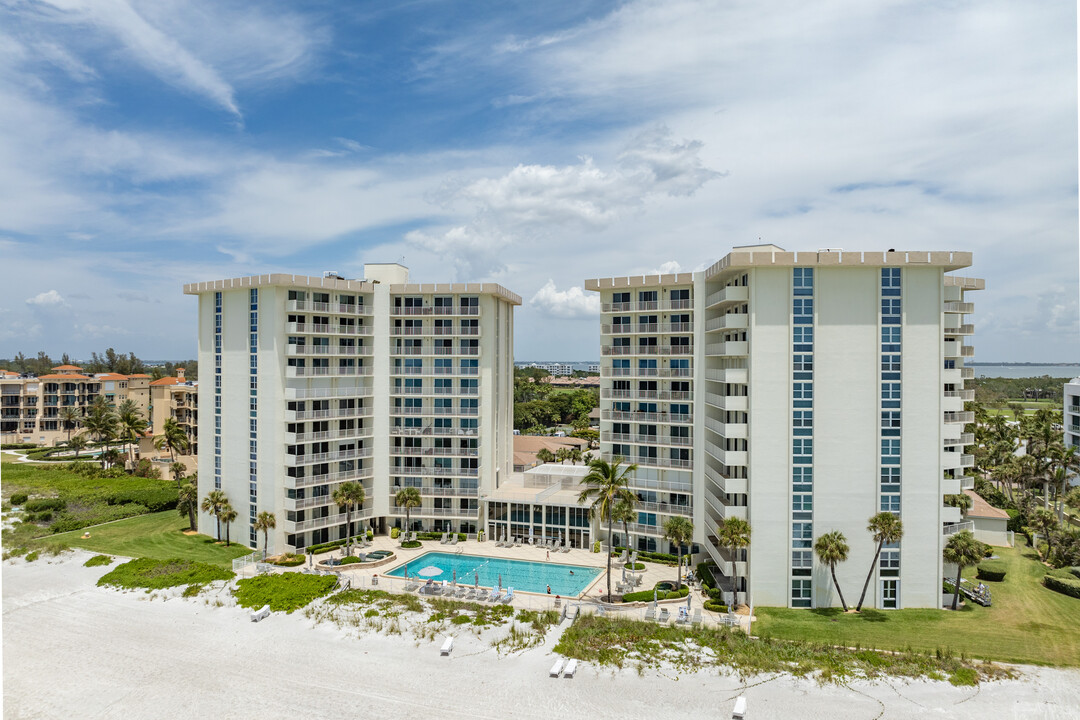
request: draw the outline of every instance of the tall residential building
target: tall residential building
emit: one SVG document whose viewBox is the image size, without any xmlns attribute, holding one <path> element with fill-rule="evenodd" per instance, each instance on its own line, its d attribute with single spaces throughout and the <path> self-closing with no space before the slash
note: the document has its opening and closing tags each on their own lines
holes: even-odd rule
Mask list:
<svg viewBox="0 0 1080 720">
<path fill-rule="evenodd" d="M 1064 442 L 1067 447 L 1080 448 L 1080 376 L 1065 384 L 1063 393 L 1064 405 L 1063 409 L 1064 429 Z"/>
<path fill-rule="evenodd" d="M 360 511 L 352 513 L 352 534 L 369 527 L 380 533 L 404 525 L 405 510 L 394 505 L 395 492 L 407 486 L 419 489 L 423 505 L 411 510 L 412 529 L 471 532 L 480 530 L 480 497 L 495 488 L 512 470 L 513 377 L 513 310 L 521 298 L 496 284 L 409 284 L 407 268 L 396 264 L 367 264 L 364 280 L 275 274 L 191 284 L 183 292 L 199 296 L 199 360 L 203 375 L 199 496 L 216 487 L 225 491 L 238 515 L 236 532 L 255 546 L 257 538 L 252 525 L 259 511 L 274 512 L 278 521 L 269 546 L 279 552 L 346 537 L 345 515 L 331 497 L 343 481 L 362 482 L 367 497 Z M 203 514 L 199 525 L 204 532 L 214 532 L 214 518 Z"/>
<path fill-rule="evenodd" d="M 837 567 L 837 577 L 850 594 L 860 589 L 876 549 L 866 528 L 868 518 L 881 510 L 897 513 L 905 523 L 903 540 L 883 549 L 866 603 L 884 608 L 941 606 L 942 544 L 961 519 L 959 509 L 944 505 L 944 497 L 974 484 L 964 473 L 974 460 L 962 450 L 974 441 L 963 425 L 974 420 L 963 404 L 973 396 L 963 383 L 973 372 L 963 364 L 974 352 L 962 341 L 974 331 L 963 319 L 974 310 L 965 292 L 983 288 L 984 281 L 945 274 L 971 265 L 970 252 L 787 252 L 773 245 L 739 247 L 702 273 L 588 280 L 585 289 L 601 293 L 601 451 L 609 458 L 618 454 L 639 465 L 631 486 L 638 497 L 639 522 L 629 528 L 632 544 L 639 548 L 668 550 L 661 526 L 672 514 L 692 517 L 696 541 L 720 571 L 729 590 L 736 581 L 758 605 L 812 607 L 839 604 L 826 569 L 813 558 L 813 539 L 834 529 L 844 533 L 851 548 L 849 560 Z M 745 518 L 752 526 L 751 546 L 734 554 L 717 543 L 717 527 L 728 517 Z"/>
</svg>

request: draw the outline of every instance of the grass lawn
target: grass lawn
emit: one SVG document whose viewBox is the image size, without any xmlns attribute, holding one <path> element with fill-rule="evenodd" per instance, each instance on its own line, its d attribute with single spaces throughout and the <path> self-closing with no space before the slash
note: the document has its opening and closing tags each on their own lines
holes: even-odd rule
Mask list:
<svg viewBox="0 0 1080 720">
<path fill-rule="evenodd" d="M 205 535 L 184 535 L 182 531 L 187 529 L 189 522 L 174 511 L 164 511 L 125 519 L 107 524 L 67 533 L 61 533 L 48 537 L 45 542 L 59 542 L 100 553 L 165 560 L 176 558 L 207 563 L 231 570 L 231 559 L 251 553 L 250 549 L 236 543 L 227 549 L 224 545 L 217 545 L 213 539 Z M 83 531 L 91 534 L 90 539 L 81 539 Z"/>
<path fill-rule="evenodd" d="M 1009 662 L 1052 665 L 1080 666 L 1080 631 L 1076 628 L 1080 617 L 1080 600 L 1044 588 L 1040 582 L 1048 569 L 1036 560 L 1035 550 L 1028 548 L 994 548 L 1007 568 L 1005 580 L 999 583 L 987 583 L 992 592 L 993 607 L 987 608 L 971 604 L 958 612 L 917 609 L 891 611 L 863 610 L 861 614 L 843 614 L 839 608 L 820 609 L 811 611 L 782 608 L 755 608 L 754 634 L 781 638 L 887 650 L 950 650 L 972 657 Z M 974 578 L 974 569 L 966 569 L 965 577 Z M 857 588 L 850 590 L 857 600 Z"/>
<path fill-rule="evenodd" d="M 1007 405 L 1014 403 L 1019 404 L 1023 409 L 1023 415 L 1033 415 L 1035 411 L 1041 408 L 1048 408 L 1054 410 L 1061 410 L 1062 406 L 1061 401 L 1047 400 L 1030 400 L 1010 399 L 1003 402 L 1002 407 L 984 406 L 988 416 L 1000 415 L 1004 415 L 1011 421 L 1014 417 L 1013 412 Z"/>
</svg>

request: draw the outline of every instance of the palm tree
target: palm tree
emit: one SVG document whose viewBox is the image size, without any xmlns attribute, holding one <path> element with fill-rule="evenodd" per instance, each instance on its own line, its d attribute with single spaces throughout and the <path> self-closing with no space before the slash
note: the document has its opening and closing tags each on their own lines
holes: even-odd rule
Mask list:
<svg viewBox="0 0 1080 720">
<path fill-rule="evenodd" d="M 420 507 L 422 503 L 421 497 L 417 488 L 411 486 L 400 489 L 395 496 L 395 504 L 399 507 L 405 507 L 406 517 L 405 530 L 408 531 L 410 524 L 410 512 L 411 508 Z"/>
<path fill-rule="evenodd" d="M 352 533 L 351 516 L 352 506 L 357 505 L 362 506 L 366 498 L 364 488 L 360 483 L 352 482 L 343 482 L 333 492 L 332 499 L 338 506 L 344 508 L 346 516 L 346 555 L 348 555 L 351 544 Z"/>
<path fill-rule="evenodd" d="M 951 535 L 943 551 L 943 558 L 945 562 L 957 564 L 958 568 L 952 605 L 953 610 L 957 610 L 961 578 L 963 569 L 977 564 L 984 558 L 986 546 L 974 538 L 972 531 L 964 530 Z"/>
<path fill-rule="evenodd" d="M 119 437 L 124 440 L 128 447 L 129 458 L 134 465 L 134 449 L 133 444 L 138 442 L 145 431 L 146 422 L 135 402 L 126 398 L 120 405 L 117 412 L 119 420 Z"/>
<path fill-rule="evenodd" d="M 563 464 L 566 460 L 570 458 L 570 452 L 569 448 L 565 447 L 561 447 L 557 449 L 555 455 L 555 459 L 559 464 Z"/>
<path fill-rule="evenodd" d="M 226 546 L 230 547 L 230 537 L 229 533 L 231 522 L 235 521 L 238 516 L 237 512 L 227 501 L 221 510 L 220 515 L 221 521 L 224 522 L 226 530 Z"/>
<path fill-rule="evenodd" d="M 187 469 L 185 465 L 179 462 L 172 462 L 169 468 L 170 473 L 173 475 L 174 479 L 177 483 L 178 489 Z"/>
<path fill-rule="evenodd" d="M 731 517 L 724 520 L 717 530 L 718 542 L 731 550 L 731 562 L 733 585 L 733 606 L 737 606 L 738 592 L 737 555 L 738 551 L 749 546 L 752 530 L 748 521 L 737 517 Z"/>
<path fill-rule="evenodd" d="M 72 430 L 76 427 L 80 419 L 80 415 L 76 409 L 72 406 L 65 406 L 60 409 L 58 416 L 59 420 L 63 422 L 65 430 L 67 431 L 67 440 L 70 444 Z"/>
<path fill-rule="evenodd" d="M 268 530 L 276 528 L 276 517 L 273 513 L 266 511 L 260 511 L 253 526 L 257 533 L 260 531 L 264 533 L 264 541 L 263 558 L 265 561 L 268 545 Z"/>
<path fill-rule="evenodd" d="M 556 461 L 556 455 L 551 452 L 551 450 L 545 447 L 539 450 L 536 455 L 537 460 L 541 463 L 550 463 Z"/>
<path fill-rule="evenodd" d="M 569 458 L 574 466 L 578 462 L 582 461 L 582 451 L 580 447 L 573 447 L 569 453 Z"/>
<path fill-rule="evenodd" d="M 196 521 L 196 513 L 199 507 L 198 498 L 198 489 L 196 485 L 189 482 L 180 487 L 179 491 L 177 508 L 178 512 L 181 516 L 187 515 L 189 522 L 189 529 L 193 531 L 197 530 Z"/>
<path fill-rule="evenodd" d="M 1050 451 L 1050 459 L 1053 466 L 1053 482 L 1059 523 L 1064 523 L 1064 504 L 1063 499 L 1069 488 L 1070 477 L 1080 471 L 1080 457 L 1072 447 L 1067 446 L 1062 442 L 1056 442 Z"/>
<path fill-rule="evenodd" d="M 111 467 L 121 462 L 123 458 L 122 453 L 114 448 L 108 448 L 101 453 L 100 458 L 104 469 L 107 467 Z"/>
<path fill-rule="evenodd" d="M 1057 519 L 1053 512 L 1045 508 L 1037 508 L 1031 516 L 1032 525 L 1045 538 L 1047 545 L 1047 551 L 1044 560 L 1049 560 L 1052 553 L 1052 532 L 1057 526 Z M 1038 547 L 1036 542 L 1036 548 L 1038 552 Z"/>
<path fill-rule="evenodd" d="M 623 458 L 616 456 L 611 463 L 601 458 L 590 462 L 590 472 L 580 480 L 582 484 L 588 486 L 579 494 L 578 503 L 591 502 L 591 511 L 594 516 L 608 521 L 607 595 L 608 599 L 612 598 L 611 587 L 611 563 L 613 511 L 616 504 L 620 501 L 625 501 L 632 506 L 636 501 L 636 497 L 628 488 L 629 476 L 637 470 L 638 465 L 632 464 L 620 469 Z"/>
<path fill-rule="evenodd" d="M 201 506 L 202 511 L 214 515 L 217 522 L 217 538 L 219 542 L 221 538 L 221 516 L 222 508 L 230 504 L 225 493 L 222 490 L 216 489 L 209 492 L 207 496 L 203 499 Z"/>
<path fill-rule="evenodd" d="M 629 549 L 631 545 L 628 527 L 628 523 L 637 521 L 637 512 L 632 504 L 624 501 L 618 501 L 613 509 L 612 514 L 613 521 L 622 524 L 624 532 L 624 544 Z"/>
<path fill-rule="evenodd" d="M 170 459 L 175 462 L 176 451 L 185 452 L 190 448 L 190 443 L 185 430 L 180 425 L 174 418 L 170 417 L 165 419 L 162 429 L 162 434 L 154 437 L 154 447 L 160 451 L 167 448 L 170 454 Z"/>
<path fill-rule="evenodd" d="M 99 443 L 107 442 L 115 436 L 118 424 L 117 416 L 100 395 L 92 405 L 89 411 L 81 421 L 85 429 L 96 437 Z"/>
<path fill-rule="evenodd" d="M 81 433 L 71 438 L 67 441 L 67 447 L 75 451 L 75 459 L 78 459 L 80 452 L 87 447 L 88 443 L 85 433 Z"/>
<path fill-rule="evenodd" d="M 693 538 L 693 524 L 689 519 L 683 516 L 675 515 L 670 517 L 663 525 L 663 537 L 676 546 L 678 559 L 677 580 L 677 590 L 681 590 L 682 547 L 691 543 Z"/>
<path fill-rule="evenodd" d="M 964 511 L 969 510 L 972 505 L 972 498 L 964 492 L 959 494 L 951 494 L 945 496 L 945 505 L 958 508 Z"/>
<path fill-rule="evenodd" d="M 858 603 L 855 610 L 860 612 L 868 588 L 878 562 L 881 551 L 885 544 L 898 542 L 903 537 L 903 527 L 901 519 L 890 512 L 881 512 L 874 515 L 869 519 L 867 529 L 872 534 L 877 546 L 871 567 L 867 577 Z"/>
<path fill-rule="evenodd" d="M 829 567 L 832 579 L 845 613 L 849 610 L 835 574 L 836 563 L 844 562 L 848 559 L 849 547 L 842 532 L 838 531 L 832 531 L 819 536 L 813 547 L 820 561 Z"/>
</svg>

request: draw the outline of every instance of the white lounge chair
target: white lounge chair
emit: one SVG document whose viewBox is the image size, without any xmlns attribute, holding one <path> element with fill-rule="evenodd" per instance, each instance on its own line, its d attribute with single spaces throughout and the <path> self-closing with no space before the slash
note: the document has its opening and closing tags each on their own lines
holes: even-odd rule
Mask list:
<svg viewBox="0 0 1080 720">
<path fill-rule="evenodd" d="M 570 547 L 567 541 L 564 540 L 560 552 L 565 553 L 569 553 L 571 548 Z"/>
<path fill-rule="evenodd" d="M 560 657 L 556 661 L 549 671 L 549 677 L 558 677 L 562 674 L 565 663 L 565 659 Z"/>
<path fill-rule="evenodd" d="M 511 586 L 507 591 L 505 595 L 501 598 L 501 602 L 506 603 L 511 603 L 514 597 L 514 590 Z"/>
<path fill-rule="evenodd" d="M 563 672 L 563 678 L 573 678 L 577 668 L 578 663 L 577 659 L 570 659 L 567 664 Z"/>
<path fill-rule="evenodd" d="M 488 602 L 494 602 L 498 600 L 501 594 L 501 589 L 497 588 L 493 588 L 490 593 L 488 597 Z"/>
<path fill-rule="evenodd" d="M 747 708 L 747 702 L 745 696 L 739 696 L 736 701 L 733 711 L 732 718 L 735 719 L 742 720 L 745 716 Z"/>
<path fill-rule="evenodd" d="M 440 544 L 447 544 L 448 540 L 448 535 L 447 533 L 443 533 L 441 537 Z"/>
<path fill-rule="evenodd" d="M 457 533 L 453 533 L 451 538 L 450 545 L 457 545 L 459 541 L 459 537 Z"/>
<path fill-rule="evenodd" d="M 452 652 L 454 639 L 452 636 L 448 636 L 444 642 L 440 650 L 440 656 L 448 656 Z"/>
<path fill-rule="evenodd" d="M 662 624 L 667 624 L 669 620 L 669 612 L 666 607 L 661 609 L 658 621 Z"/>
<path fill-rule="evenodd" d="M 264 605 L 264 606 L 250 614 L 250 618 L 252 622 L 258 622 L 264 619 L 270 615 L 270 605 Z"/>
<path fill-rule="evenodd" d="M 614 565 L 620 566 L 625 564 L 627 559 L 627 552 L 625 549 L 620 556 L 613 561 Z"/>
<path fill-rule="evenodd" d="M 646 622 L 654 622 L 656 614 L 656 608 L 650 605 L 646 611 L 644 618 Z"/>
</svg>

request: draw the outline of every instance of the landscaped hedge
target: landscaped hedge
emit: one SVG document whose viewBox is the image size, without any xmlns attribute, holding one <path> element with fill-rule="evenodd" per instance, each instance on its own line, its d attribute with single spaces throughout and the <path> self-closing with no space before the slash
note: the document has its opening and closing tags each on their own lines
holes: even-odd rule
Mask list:
<svg viewBox="0 0 1080 720">
<path fill-rule="evenodd" d="M 400 528 L 396 527 L 392 527 L 390 531 L 390 535 L 391 539 L 396 539 L 400 536 L 401 532 Z"/>
<path fill-rule="evenodd" d="M 332 541 L 326 543 L 311 545 L 306 548 L 307 552 L 314 554 L 319 554 L 343 546 L 347 542 L 343 539 Z"/>
<path fill-rule="evenodd" d="M 988 561 L 979 564 L 977 568 L 977 579 L 994 582 L 999 582 L 1003 580 L 1006 575 L 1006 566 L 1002 562 Z"/>
<path fill-rule="evenodd" d="M 7 443 L 3 444 L 0 444 L 0 450 L 11 450 L 34 449 L 38 447 L 38 445 L 33 443 Z"/>
<path fill-rule="evenodd" d="M 704 586 L 715 588 L 718 584 L 714 578 L 714 577 L 706 562 L 701 562 L 696 566 L 697 575 Z"/>
<path fill-rule="evenodd" d="M 49 510 L 53 510 L 57 511 L 65 509 L 67 503 L 63 500 L 58 498 L 40 498 L 26 501 L 23 508 L 28 512 L 37 512 Z"/>
<path fill-rule="evenodd" d="M 1080 579 L 1077 580 L 1049 575 L 1045 575 L 1043 579 L 1044 586 L 1054 591 L 1076 598 L 1080 598 Z"/>
<path fill-rule="evenodd" d="M 417 539 L 422 540 L 441 540 L 443 536 L 443 533 L 435 532 L 417 532 Z M 456 533 L 459 541 L 463 541 L 467 540 L 467 533 Z"/>
<path fill-rule="evenodd" d="M 287 553 L 278 560 L 272 563 L 277 566 L 288 567 L 296 567 L 307 561 L 304 556 L 300 554 L 291 553 Z"/>
<path fill-rule="evenodd" d="M 708 611 L 726 613 L 729 611 L 728 605 L 720 603 L 709 601 L 704 602 L 704 609 Z"/>
<path fill-rule="evenodd" d="M 680 590 L 664 591 L 656 591 L 653 589 L 625 594 L 623 596 L 623 602 L 628 602 L 651 601 L 654 599 L 654 591 L 656 600 L 666 600 L 684 598 L 689 594 L 689 588 L 683 586 Z"/>
<path fill-rule="evenodd" d="M 677 555 L 672 554 L 641 551 L 637 551 L 638 559 L 674 566 L 678 564 L 678 559 Z M 614 549 L 613 554 L 618 555 L 627 550 L 627 548 L 618 546 Z M 632 553 L 632 550 L 627 551 Z M 684 554 L 684 559 L 687 557 Z"/>
<path fill-rule="evenodd" d="M 25 493 L 16 493 L 11 495 L 10 501 L 13 506 L 21 506 L 25 504 L 28 499 L 28 495 Z"/>
<path fill-rule="evenodd" d="M 422 543 L 418 540 L 414 541 L 409 541 L 401 543 L 401 547 L 405 549 L 413 549 L 421 547 Z"/>
<path fill-rule="evenodd" d="M 336 563 L 339 565 L 344 565 L 360 563 L 361 561 L 359 557 L 353 556 L 348 556 L 341 559 Z"/>
</svg>

